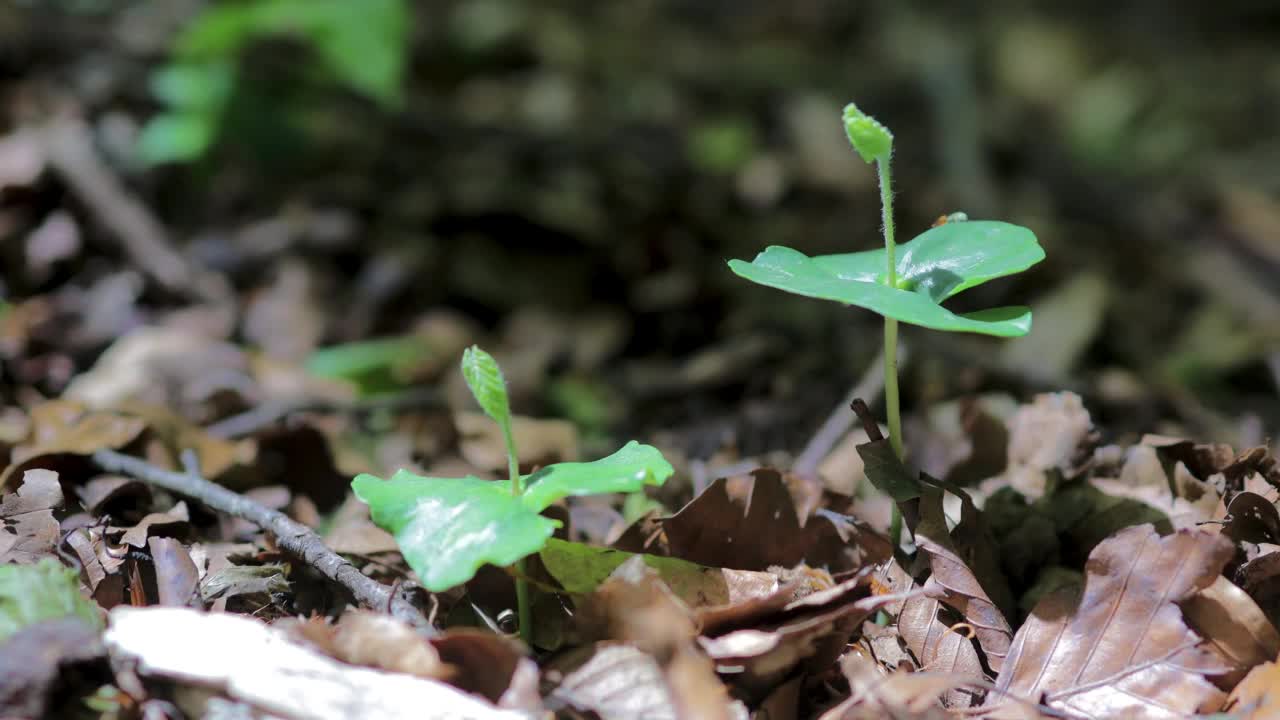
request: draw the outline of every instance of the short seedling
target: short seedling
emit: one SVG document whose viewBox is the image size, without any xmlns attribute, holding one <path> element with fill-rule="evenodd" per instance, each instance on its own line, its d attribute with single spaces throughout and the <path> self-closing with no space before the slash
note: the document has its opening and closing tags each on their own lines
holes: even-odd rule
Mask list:
<svg viewBox="0 0 1280 720">
<path fill-rule="evenodd" d="M 968 221 L 960 214 L 905 243 L 900 250 L 895 246 L 890 163 L 893 143 L 891 131 L 851 103 L 844 109 L 843 122 L 851 145 L 866 162 L 877 165 L 881 194 L 884 248 L 862 252 L 811 257 L 788 247 L 770 246 L 750 263 L 730 259 L 729 264 L 734 273 L 754 282 L 796 294 L 864 307 L 884 316 L 884 361 L 885 393 L 891 446 L 900 460 L 903 455 L 896 358 L 898 321 L 946 331 L 979 333 L 1004 337 L 1024 336 L 1031 327 L 1031 310 L 1024 306 L 1002 307 L 959 315 L 944 308 L 940 303 L 964 290 L 996 278 L 1019 273 L 1045 258 L 1033 232 L 1023 227 L 996 221 Z M 895 513 L 895 531 L 900 522 Z"/>
<path fill-rule="evenodd" d="M 439 592 L 470 581 L 481 565 L 515 566 L 520 634 L 528 645 L 532 639 L 531 610 L 522 559 L 541 550 L 560 523 L 539 514 L 554 502 L 568 496 L 638 492 L 646 485 L 661 485 L 674 471 L 656 448 L 632 441 L 610 456 L 590 463 L 567 462 L 547 466 L 528 476 L 520 475 L 505 378 L 493 357 L 474 345 L 463 354 L 462 372 L 481 409 L 500 426 L 507 449 L 509 484 L 477 478 L 427 478 L 400 469 L 389 481 L 363 473 L 351 483 L 356 496 L 369 505 L 374 522 L 394 535 L 403 555 L 428 590 Z"/>
</svg>

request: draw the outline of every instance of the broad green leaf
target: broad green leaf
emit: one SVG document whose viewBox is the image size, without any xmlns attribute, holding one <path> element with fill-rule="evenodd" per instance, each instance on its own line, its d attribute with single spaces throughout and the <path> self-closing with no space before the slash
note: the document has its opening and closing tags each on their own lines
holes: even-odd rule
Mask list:
<svg viewBox="0 0 1280 720">
<path fill-rule="evenodd" d="M 461 362 L 461 369 L 467 384 L 477 402 L 486 414 L 506 430 L 510 427 L 511 420 L 507 390 L 503 375 L 495 359 L 485 351 L 474 345 L 465 350 Z"/>
<path fill-rule="evenodd" d="M 735 273 L 754 282 L 796 294 L 860 306 L 900 321 L 940 330 L 970 332 L 1007 337 L 1024 335 L 1030 329 L 1031 311 L 1021 306 L 996 308 L 960 315 L 938 305 L 945 299 L 988 280 L 1020 272 L 1044 258 L 1044 253 L 1029 230 L 1000 221 L 951 222 L 930 230 L 897 248 L 897 288 L 884 284 L 887 267 L 884 249 L 811 258 L 791 248 L 772 246 L 750 263 L 734 259 L 728 263 Z"/>
<path fill-rule="evenodd" d="M 212 143 L 217 131 L 218 115 L 197 110 L 189 112 L 183 111 L 164 113 L 151 118 L 143 128 L 137 140 L 137 151 L 142 161 L 150 165 L 155 165 L 173 162 L 189 162 L 202 156 Z"/>
<path fill-rule="evenodd" d="M 531 508 L 539 512 L 563 497 L 608 493 L 624 493 L 639 491 L 646 485 L 661 485 L 675 471 L 657 449 L 651 446 L 632 441 L 610 456 L 593 462 L 579 463 L 561 463 L 548 466 L 525 478 L 524 502 Z"/>
<path fill-rule="evenodd" d="M 101 622 L 96 606 L 82 596 L 78 588 L 78 574 L 49 557 L 33 565 L 0 565 L 0 644 L 26 626 L 45 620 L 74 615 L 97 627 Z"/>
<path fill-rule="evenodd" d="M 503 481 L 488 481 L 473 477 L 454 479 L 420 477 L 403 470 L 385 481 L 368 474 L 361 474 L 351 483 L 356 496 L 369 505 L 374 522 L 394 535 L 406 560 L 428 590 L 439 592 L 467 582 L 484 563 L 506 566 L 540 549 L 559 524 L 555 521 L 541 516 L 512 494 L 510 483 Z"/>
<path fill-rule="evenodd" d="M 356 496 L 369 505 L 374 522 L 394 535 L 406 559 L 428 589 L 436 592 L 464 583 L 485 563 L 506 566 L 541 549 L 558 523 L 538 514 L 550 504 L 569 495 L 639 491 L 645 484 L 661 484 L 674 470 L 655 448 L 632 441 L 611 456 L 594 462 L 554 464 L 525 478 L 526 493 L 514 497 L 507 481 L 489 481 L 471 477 L 459 479 L 424 478 L 402 470 L 387 482 L 368 474 L 358 476 L 352 483 Z"/>
</svg>

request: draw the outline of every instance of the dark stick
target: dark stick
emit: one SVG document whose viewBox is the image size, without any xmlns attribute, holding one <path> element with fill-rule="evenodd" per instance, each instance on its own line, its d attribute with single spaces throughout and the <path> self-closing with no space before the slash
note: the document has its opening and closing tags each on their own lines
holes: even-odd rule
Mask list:
<svg viewBox="0 0 1280 720">
<path fill-rule="evenodd" d="M 418 609 L 400 594 L 361 573 L 357 568 L 328 548 L 313 531 L 283 514 L 207 480 L 192 472 L 182 473 L 166 471 L 140 459 L 110 450 L 103 449 L 92 453 L 92 460 L 105 471 L 123 474 L 199 501 L 214 509 L 249 521 L 275 535 L 280 548 L 300 558 L 328 578 L 348 589 L 357 601 L 371 609 L 388 609 L 391 615 L 416 627 L 420 632 L 430 635 L 436 632 Z"/>
</svg>

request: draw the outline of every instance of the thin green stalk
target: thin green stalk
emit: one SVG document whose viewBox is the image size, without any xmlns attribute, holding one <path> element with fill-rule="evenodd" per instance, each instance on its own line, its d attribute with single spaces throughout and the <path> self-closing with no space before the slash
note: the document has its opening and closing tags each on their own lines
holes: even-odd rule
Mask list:
<svg viewBox="0 0 1280 720">
<path fill-rule="evenodd" d="M 884 321 L 884 365 L 886 410 L 888 419 L 890 443 L 895 455 L 901 460 L 904 455 L 901 433 L 901 423 L 897 360 L 898 320 L 885 316 Z M 895 230 L 892 205 L 893 199 L 890 160 L 891 154 L 887 152 L 876 159 L 881 195 L 883 230 L 886 252 L 886 283 L 891 287 L 897 287 Z M 892 509 L 890 528 L 890 538 L 895 548 L 900 541 L 903 521 L 900 508 L 894 502 Z"/>
<path fill-rule="evenodd" d="M 520 559 L 515 564 L 517 575 L 515 582 L 516 588 L 519 631 L 522 641 L 531 648 L 533 626 L 529 587 L 526 580 L 525 559 Z M 501 424 L 508 458 L 508 468 L 513 496 L 520 496 L 523 491 L 517 452 L 510 420 Z"/>
</svg>

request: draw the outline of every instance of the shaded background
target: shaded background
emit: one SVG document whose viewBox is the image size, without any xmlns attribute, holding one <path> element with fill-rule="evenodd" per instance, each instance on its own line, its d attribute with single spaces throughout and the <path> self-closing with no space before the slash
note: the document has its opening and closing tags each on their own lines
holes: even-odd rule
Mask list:
<svg viewBox="0 0 1280 720">
<path fill-rule="evenodd" d="M 875 174 L 846 145 L 839 109 L 852 99 L 895 131 L 898 232 L 907 239 L 951 211 L 1023 224 L 1037 232 L 1049 258 L 1027 274 L 965 293 L 953 310 L 1029 301 L 1037 313 L 1034 333 L 1015 342 L 905 330 L 904 402 L 910 413 L 974 393 L 1076 389 L 1110 436 L 1157 430 L 1246 445 L 1265 440 L 1280 422 L 1280 138 L 1280 8 L 1269 2 L 950 3 L 710 1 L 587 2 L 282 0 L 138 2 L 9 0 L 0 12 L 0 257 L 3 393 L 13 403 L 58 393 L 120 335 L 145 324 L 178 324 L 284 363 L 306 363 L 317 347 L 414 333 L 427 345 L 399 351 L 419 366 L 399 384 L 444 384 L 463 342 L 481 341 L 503 359 L 521 413 L 570 417 L 589 437 L 663 435 L 698 458 L 730 446 L 743 453 L 798 449 L 878 352 L 880 325 L 873 314 L 782 294 L 736 279 L 723 262 L 783 243 L 811 254 L 872 248 L 880 242 Z M 88 139 L 107 179 L 86 170 L 73 138 Z M 161 226 L 120 217 L 121 192 Z M 203 408 L 207 422 L 241 408 Z M 157 256 L 138 234 L 170 250 Z M 70 123 L 73 139 L 49 131 Z"/>
</svg>

